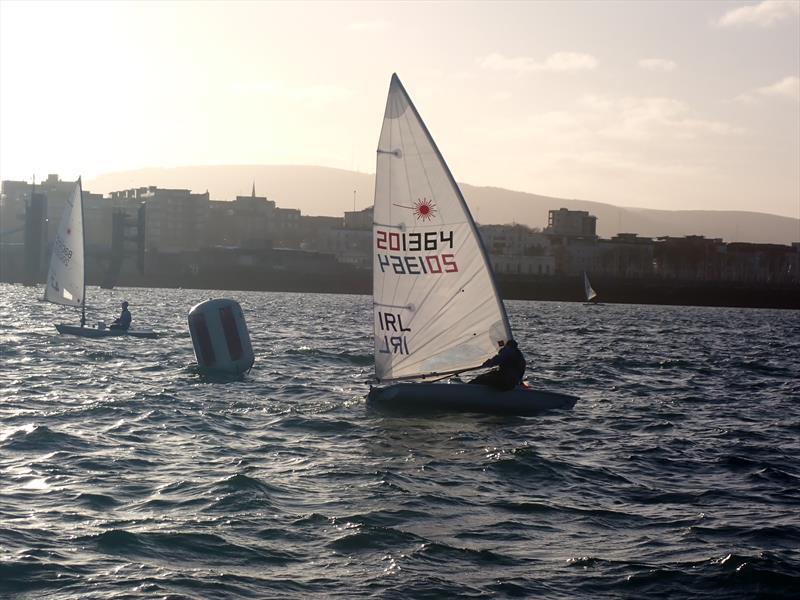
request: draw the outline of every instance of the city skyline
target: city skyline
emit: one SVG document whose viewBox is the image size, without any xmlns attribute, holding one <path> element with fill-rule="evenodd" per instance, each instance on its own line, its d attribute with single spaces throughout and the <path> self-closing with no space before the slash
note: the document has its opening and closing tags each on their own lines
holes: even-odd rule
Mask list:
<svg viewBox="0 0 800 600">
<path fill-rule="evenodd" d="M 494 188 L 481 188 L 461 184 L 475 216 L 488 216 L 491 220 L 476 219 L 480 227 L 527 227 L 538 232 L 547 226 L 550 213 L 556 208 L 589 212 L 597 221 L 596 233 L 602 238 L 609 239 L 619 235 L 658 239 L 671 238 L 696 238 L 717 239 L 730 243 L 797 245 L 800 220 L 757 212 L 640 209 L 619 207 L 596 202 L 553 198 Z M 277 167 L 278 171 L 288 169 L 289 173 L 261 173 L 258 180 L 269 179 L 275 184 L 265 188 L 254 183 L 246 193 L 239 185 L 227 183 L 242 181 L 242 172 L 251 173 L 252 167 L 241 167 L 239 174 L 227 166 L 215 177 L 200 182 L 182 169 L 177 169 L 166 180 L 158 176 L 155 181 L 141 178 L 136 185 L 123 185 L 129 177 L 110 176 L 117 184 L 105 177 L 99 189 L 87 181 L 83 182 L 83 196 L 97 208 L 110 212 L 130 202 L 134 209 L 153 195 L 173 194 L 183 206 L 176 217 L 188 220 L 195 209 L 204 205 L 214 205 L 220 210 L 234 209 L 242 199 L 247 204 L 251 199 L 271 207 L 279 221 L 289 217 L 328 223 L 372 210 L 372 205 L 331 203 L 339 208 L 326 214 L 316 213 L 313 208 L 321 186 L 327 181 L 332 196 L 341 196 L 353 187 L 371 187 L 372 175 L 358 174 L 360 181 L 340 177 L 344 171 L 320 167 Z M 2 232 L 3 242 L 23 242 L 23 228 L 18 224 L 26 219 L 28 200 L 35 191 L 52 206 L 48 208 L 51 229 L 57 225 L 65 191 L 72 189 L 76 182 L 62 180 L 57 174 L 51 174 L 36 183 L 4 180 L 2 188 L 3 201 L 0 205 L 0 222 L 18 225 Z M 110 224 L 93 223 L 91 237 L 111 235 Z M 227 189 L 227 194 L 212 196 L 206 189 Z M 367 230 L 372 222 L 371 217 L 360 226 Z M 213 168 L 198 168 L 202 173 L 215 172 Z M 294 202 L 283 202 L 290 197 Z"/>
<path fill-rule="evenodd" d="M 374 153 L 389 75 L 396 71 L 413 94 L 457 180 L 545 195 L 656 209 L 750 210 L 800 218 L 800 2 L 590 3 L 26 3 L 0 2 L 0 179 L 25 179 L 51 172 L 87 179 L 115 171 L 188 165 L 309 164 L 374 173 Z"/>
</svg>

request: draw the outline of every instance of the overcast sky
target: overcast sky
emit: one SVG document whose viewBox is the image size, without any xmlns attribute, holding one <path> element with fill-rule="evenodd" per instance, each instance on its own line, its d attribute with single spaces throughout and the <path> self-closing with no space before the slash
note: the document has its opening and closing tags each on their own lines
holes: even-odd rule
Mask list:
<svg viewBox="0 0 800 600">
<path fill-rule="evenodd" d="M 752 2 L 324 2 L 318 3 L 232 2 L 14 2 L 0 1 L 0 178 L 29 180 L 57 172 L 65 180 L 136 168 L 215 164 L 308 164 L 375 172 L 375 151 L 391 73 L 397 71 L 458 181 L 549 195 L 660 209 L 737 209 L 800 217 L 800 0 Z"/>
</svg>

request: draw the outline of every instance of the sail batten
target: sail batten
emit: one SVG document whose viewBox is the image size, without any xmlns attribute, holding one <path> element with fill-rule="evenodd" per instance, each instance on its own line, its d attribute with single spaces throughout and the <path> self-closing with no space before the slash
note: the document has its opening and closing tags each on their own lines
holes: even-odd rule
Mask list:
<svg viewBox="0 0 800 600">
<path fill-rule="evenodd" d="M 391 82 L 378 146 L 373 231 L 373 280 L 376 377 L 382 381 L 434 377 L 473 368 L 495 353 L 511 336 L 505 309 L 497 291 L 488 258 L 474 222 L 461 193 L 431 136 L 396 75 Z"/>
</svg>

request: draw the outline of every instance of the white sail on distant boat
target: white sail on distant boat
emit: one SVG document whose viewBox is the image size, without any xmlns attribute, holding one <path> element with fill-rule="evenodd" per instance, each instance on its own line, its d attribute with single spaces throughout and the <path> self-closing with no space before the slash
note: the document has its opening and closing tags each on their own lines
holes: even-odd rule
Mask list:
<svg viewBox="0 0 800 600">
<path fill-rule="evenodd" d="M 94 338 L 125 335 L 135 337 L 153 338 L 158 336 L 151 330 L 118 330 L 101 327 L 96 328 L 86 327 L 85 242 L 83 211 L 82 184 L 79 178 L 72 193 L 67 199 L 53 246 L 44 294 L 44 299 L 52 303 L 81 308 L 80 326 L 57 324 L 56 328 L 60 333 Z"/>
<path fill-rule="evenodd" d="M 512 336 L 506 312 L 495 284 L 489 260 L 463 196 L 428 131 L 396 74 L 392 76 L 377 152 L 373 237 L 373 289 L 376 380 L 390 385 L 371 389 L 369 403 L 388 408 L 434 408 L 488 412 L 535 413 L 547 408 L 570 407 L 577 401 L 574 396 L 521 388 L 504 393 L 481 385 L 430 383 L 432 379 L 479 368 L 486 359 L 494 355 Z M 414 378 L 418 383 L 395 383 Z"/>
<path fill-rule="evenodd" d="M 592 302 L 597 296 L 589 281 L 588 274 L 584 271 L 583 276 L 584 274 L 584 286 L 585 296 L 586 302 Z"/>
<path fill-rule="evenodd" d="M 81 182 L 80 178 L 76 183 L 72 194 L 67 198 L 53 245 L 44 296 L 45 300 L 54 303 L 81 308 L 81 326 L 85 326 L 85 297 L 83 207 Z"/>
</svg>

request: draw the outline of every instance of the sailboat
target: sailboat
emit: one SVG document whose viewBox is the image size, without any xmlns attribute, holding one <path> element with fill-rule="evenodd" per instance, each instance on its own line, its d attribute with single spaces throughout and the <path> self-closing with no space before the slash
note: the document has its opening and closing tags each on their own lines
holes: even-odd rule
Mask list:
<svg viewBox="0 0 800 600">
<path fill-rule="evenodd" d="M 584 275 L 584 289 L 586 304 L 598 304 L 596 299 L 597 295 L 590 283 L 588 275 L 584 270 L 583 277 Z"/>
<path fill-rule="evenodd" d="M 572 408 L 577 397 L 521 386 L 505 393 L 483 385 L 439 381 L 450 376 L 480 368 L 484 361 L 498 351 L 513 336 L 506 312 L 496 286 L 488 257 L 473 219 L 456 182 L 396 73 L 392 76 L 377 152 L 373 234 L 374 239 L 373 290 L 375 376 L 378 386 L 372 388 L 367 398 L 368 405 L 381 409 L 462 411 L 530 415 L 552 408 Z"/>
<path fill-rule="evenodd" d="M 53 245 L 45 289 L 44 299 L 52 303 L 82 308 L 80 326 L 57 324 L 55 326 L 59 333 L 94 338 L 117 336 L 126 336 L 148 338 L 154 338 L 158 335 L 150 329 L 132 329 L 124 330 L 110 329 L 100 326 L 94 328 L 86 326 L 85 239 L 83 212 L 82 185 L 79 178 L 72 193 L 67 199 L 57 233 Z"/>
</svg>

